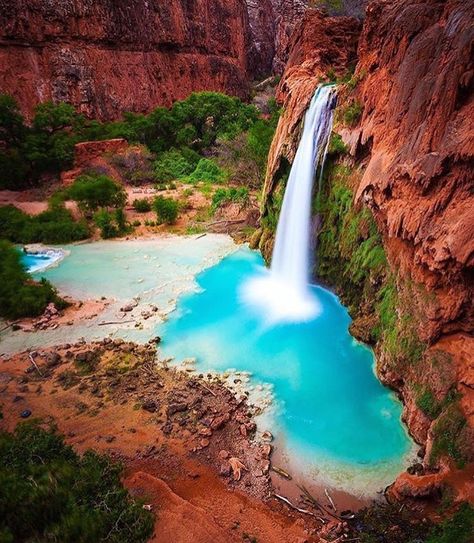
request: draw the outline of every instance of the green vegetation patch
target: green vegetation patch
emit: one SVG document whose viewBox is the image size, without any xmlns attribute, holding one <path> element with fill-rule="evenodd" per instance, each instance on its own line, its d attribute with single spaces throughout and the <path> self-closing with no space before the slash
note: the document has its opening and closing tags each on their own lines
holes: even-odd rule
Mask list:
<svg viewBox="0 0 474 543">
<path fill-rule="evenodd" d="M 430 462 L 434 463 L 443 455 L 447 455 L 454 459 L 458 467 L 462 468 L 465 464 L 466 460 L 462 447 L 462 442 L 463 430 L 466 425 L 466 420 L 458 404 L 453 403 L 439 416 L 435 423 L 432 431 L 433 435 L 433 442 L 430 457 Z"/>
<path fill-rule="evenodd" d="M 100 174 L 86 174 L 78 177 L 66 192 L 66 196 L 70 199 L 76 201 L 81 209 L 86 212 L 93 212 L 100 208 L 111 207 L 124 207 L 126 200 L 126 194 L 122 187 L 113 181 L 110 177 Z"/>
<path fill-rule="evenodd" d="M 245 187 L 231 187 L 227 188 L 218 188 L 214 194 L 212 200 L 212 205 L 213 211 L 224 205 L 228 203 L 239 203 L 243 205 L 248 202 L 249 196 L 249 190 Z"/>
<path fill-rule="evenodd" d="M 144 543 L 151 536 L 153 528 L 153 516 L 143 509 L 140 503 L 132 499 L 121 483 L 122 467 L 108 458 L 91 451 L 80 457 L 52 430 L 46 430 L 33 423 L 19 425 L 13 434 L 0 432 L 0 541 L 7 543 L 62 541 L 70 543 Z"/>
<path fill-rule="evenodd" d="M 20 243 L 24 244 L 35 243 L 55 244 L 71 242 L 86 239 L 89 235 L 89 230 L 85 221 L 75 221 L 69 211 L 62 205 L 50 205 L 50 209 L 36 216 L 30 216 L 13 206 L 9 205 L 0 207 L 0 238 L 8 240 L 14 243 Z"/>
<path fill-rule="evenodd" d="M 134 210 L 140 213 L 145 213 L 151 211 L 152 207 L 150 200 L 146 198 L 141 198 L 143 199 L 138 199 L 134 200 L 132 205 Z"/>
<path fill-rule="evenodd" d="M 58 309 L 64 308 L 67 304 L 60 298 L 52 285 L 43 278 L 39 283 L 33 281 L 22 264 L 20 253 L 8 242 L 0 239 L 0 316 L 9 319 L 15 319 L 25 317 L 35 317 L 42 314 L 49 303 L 54 303 Z"/>
<path fill-rule="evenodd" d="M 224 183 L 228 177 L 225 171 L 219 167 L 214 160 L 206 158 L 201 158 L 198 163 L 195 169 L 186 179 L 187 182 L 194 184 L 200 182 L 216 184 Z"/>
<path fill-rule="evenodd" d="M 161 196 L 154 198 L 153 207 L 157 215 L 157 219 L 158 223 L 165 224 L 171 224 L 175 223 L 178 217 L 179 211 L 179 203 L 172 198 L 168 198 Z"/>
</svg>

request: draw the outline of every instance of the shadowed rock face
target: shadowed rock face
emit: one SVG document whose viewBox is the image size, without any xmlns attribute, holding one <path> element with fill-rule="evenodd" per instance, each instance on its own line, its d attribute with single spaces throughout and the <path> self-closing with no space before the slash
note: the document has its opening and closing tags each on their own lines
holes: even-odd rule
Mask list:
<svg viewBox="0 0 474 543">
<path fill-rule="evenodd" d="M 49 0 L 0 0 L 0 90 L 15 95 L 24 111 L 30 113 L 39 101 L 50 99 L 68 101 L 90 116 L 102 119 L 118 118 L 124 110 L 145 112 L 159 105 L 168 105 L 196 90 L 217 90 L 244 97 L 248 90 L 248 55 L 250 34 L 247 8 L 244 0 L 168 0 L 141 0 L 131 3 L 125 0 L 90 0 L 53 2 Z"/>
</svg>

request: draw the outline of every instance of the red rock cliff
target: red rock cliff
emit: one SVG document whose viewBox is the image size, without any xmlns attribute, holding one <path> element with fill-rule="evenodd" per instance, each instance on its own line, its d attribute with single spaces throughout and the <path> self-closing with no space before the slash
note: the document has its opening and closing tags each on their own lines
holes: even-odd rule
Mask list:
<svg viewBox="0 0 474 543">
<path fill-rule="evenodd" d="M 360 40 L 354 90 L 349 86 L 341 88 L 340 113 L 352 104 L 362 109 L 361 117 L 352 128 L 336 127 L 350 147 L 352 157 L 343 159 L 355 168 L 358 183 L 354 205 L 366 205 L 371 209 L 381 234 L 391 273 L 397 280 L 398 294 L 415 317 L 409 325 L 427 348 L 422 361 L 416 366 L 402 371 L 391 363 L 381 344 L 378 348 L 378 370 L 383 380 L 399 390 L 405 403 L 404 417 L 412 433 L 420 443 L 426 443 L 425 463 L 429 464 L 438 421 L 442 418 L 453 445 L 468 460 L 474 460 L 474 337 L 474 138 L 473 59 L 474 26 L 472 6 L 462 0 L 374 0 L 369 5 Z M 331 67 L 338 73 L 348 63 L 347 30 L 325 23 L 319 14 L 306 16 L 293 35 L 289 62 L 279 89 L 279 97 L 285 108 L 270 152 L 265 190 L 267 196 L 274 189 L 281 157 L 293 159 L 298 139 L 300 122 L 319 78 Z M 430 391 L 431 417 L 420 410 L 419 391 Z M 453 404 L 447 399 L 451 391 L 458 400 Z M 400 316 L 406 309 L 399 306 Z"/>
<path fill-rule="evenodd" d="M 464 455 L 474 461 L 474 448 L 467 441 L 474 439 L 474 383 L 472 365 L 474 353 L 474 99 L 472 91 L 474 79 L 473 53 L 474 21 L 472 6 L 461 0 L 390 1 L 376 0 L 369 5 L 359 49 L 360 62 L 356 71 L 361 80 L 353 98 L 364 107 L 359 126 L 349 137 L 355 157 L 369 153 L 366 169 L 357 191 L 356 199 L 371 208 L 383 237 L 385 249 L 391 266 L 399 278 L 399 290 L 411 293 L 410 303 L 415 319 L 414 326 L 419 337 L 428 346 L 422 371 L 414 369 L 405 376 L 392 369 L 386 359 L 380 359 L 379 370 L 387 381 L 401 387 L 406 406 L 405 417 L 412 432 L 419 441 L 427 441 L 427 461 L 436 425 L 417 409 L 416 387 L 419 383 L 433 391 L 436 401 L 446 397 L 448 387 L 454 385 L 460 396 L 460 407 L 468 426 L 464 430 Z M 440 351 L 452 365 L 432 364 Z"/>
<path fill-rule="evenodd" d="M 37 102 L 50 99 L 68 101 L 90 116 L 102 119 L 115 119 L 124 111 L 146 112 L 159 105 L 167 105 L 197 90 L 217 90 L 245 97 L 248 89 L 247 57 L 250 35 L 248 16 L 245 0 L 141 0 L 131 3 L 126 0 L 106 0 L 88 1 L 64 0 L 57 2 L 42 0 L 0 0 L 0 91 L 14 94 L 25 112 L 30 113 Z"/>
<path fill-rule="evenodd" d="M 357 57 L 356 53 L 361 24 L 357 19 L 350 17 L 329 17 L 316 10 L 308 10 L 295 29 L 289 47 L 289 56 L 285 71 L 277 91 L 277 99 L 284 109 L 269 154 L 264 194 L 266 196 L 272 191 L 276 174 L 282 158 L 292 161 L 296 152 L 301 121 L 317 86 L 320 81 L 326 79 L 326 74 L 330 69 L 340 76 L 344 74 L 351 64 L 355 63 Z"/>
</svg>

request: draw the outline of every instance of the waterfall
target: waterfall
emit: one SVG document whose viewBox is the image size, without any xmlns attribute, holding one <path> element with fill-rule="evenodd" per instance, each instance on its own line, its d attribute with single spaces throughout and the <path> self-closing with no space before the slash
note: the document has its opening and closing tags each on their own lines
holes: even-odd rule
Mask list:
<svg viewBox="0 0 474 543">
<path fill-rule="evenodd" d="M 329 144 L 336 98 L 335 85 L 324 85 L 317 88 L 304 119 L 303 131 L 288 180 L 278 224 L 270 274 L 250 282 L 244 286 L 243 297 L 246 302 L 263 306 L 272 321 L 301 321 L 313 318 L 319 313 L 319 303 L 309 288 L 310 276 L 310 232 L 312 193 L 315 175 L 319 166 L 320 170 L 319 186 Z"/>
<path fill-rule="evenodd" d="M 318 165 L 323 166 L 326 155 L 332 126 L 333 108 L 335 93 L 335 86 L 319 86 L 315 93 L 305 117 L 303 132 L 291 170 L 289 177 L 278 224 L 274 249 L 272 259 L 271 271 L 273 275 L 297 291 L 305 291 L 309 282 L 310 262 L 310 229 L 311 207 L 313 182 Z"/>
</svg>

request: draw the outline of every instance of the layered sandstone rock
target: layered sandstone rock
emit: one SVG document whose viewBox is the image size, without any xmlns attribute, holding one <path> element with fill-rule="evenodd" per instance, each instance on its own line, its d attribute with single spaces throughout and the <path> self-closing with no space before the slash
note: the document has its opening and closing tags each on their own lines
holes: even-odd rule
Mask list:
<svg viewBox="0 0 474 543">
<path fill-rule="evenodd" d="M 472 61 L 474 36 L 473 11 L 462 0 L 373 0 L 368 7 L 358 51 L 359 60 L 353 85 L 340 89 L 340 119 L 349 107 L 362 108 L 362 115 L 355 127 L 335 126 L 350 148 L 352 157 L 344 160 L 356 167 L 355 205 L 370 207 L 379 228 L 392 275 L 396 278 L 400 315 L 410 312 L 412 331 L 427 347 L 423 360 L 416 366 L 404 369 L 393 365 L 382 344 L 378 348 L 378 371 L 382 379 L 400 392 L 405 403 L 404 418 L 417 441 L 426 445 L 425 464 L 429 464 L 436 431 L 437 414 L 426 415 L 419 407 L 420 391 L 430 391 L 432 404 L 444 417 L 445 410 L 456 407 L 465 423 L 452 438 L 460 454 L 469 461 L 474 459 L 474 391 L 472 371 L 474 316 L 474 102 L 473 97 L 474 67 Z M 285 108 L 270 154 L 265 190 L 267 199 L 274 189 L 282 157 L 292 161 L 298 141 L 300 123 L 318 81 L 331 66 L 338 75 L 350 59 L 350 47 L 341 53 L 347 32 L 331 26 L 327 29 L 320 15 L 308 13 L 293 37 L 289 62 L 279 90 L 279 97 Z"/>
<path fill-rule="evenodd" d="M 420 303 L 427 319 L 420 331 L 424 340 L 431 341 L 443 334 L 459 331 L 471 332 L 474 328 L 474 195 L 473 191 L 474 115 L 472 50 L 474 37 L 473 14 L 467 3 L 458 0 L 414 2 L 378 0 L 370 4 L 359 51 L 360 61 L 357 71 L 362 80 L 355 96 L 364 108 L 354 150 L 356 154 L 365 146 L 371 149 L 371 156 L 356 196 L 371 208 L 384 234 L 390 259 L 403 275 L 425 286 L 428 291 L 435 294 L 440 303 Z"/>
<path fill-rule="evenodd" d="M 218 90 L 243 97 L 247 95 L 249 74 L 247 67 L 250 34 L 247 9 L 244 0 L 168 0 L 141 0 L 131 3 L 124 0 L 72 1 L 51 2 L 46 0 L 0 0 L 0 91 L 14 94 L 25 112 L 30 113 L 38 102 L 50 99 L 68 101 L 89 116 L 104 119 L 118 118 L 123 111 L 147 112 L 158 105 L 169 105 L 197 90 Z"/>
<path fill-rule="evenodd" d="M 357 45 L 361 24 L 357 19 L 349 17 L 329 17 L 317 10 L 308 10 L 294 31 L 290 45 L 288 62 L 277 92 L 277 99 L 283 106 L 284 112 L 279 122 L 269 155 L 264 193 L 265 197 L 269 195 L 273 189 L 277 171 L 283 158 L 291 162 L 296 152 L 301 121 L 317 86 L 321 81 L 325 81 L 327 72 L 331 70 L 337 75 L 342 76 L 356 60 Z"/>
</svg>

